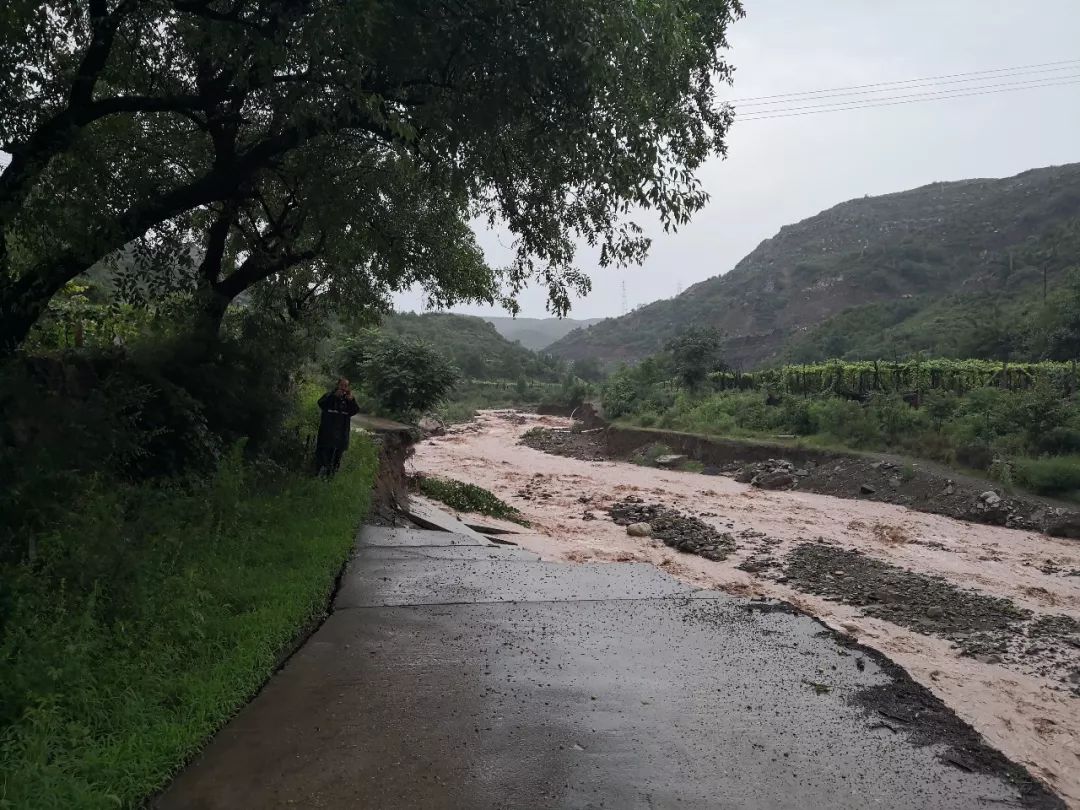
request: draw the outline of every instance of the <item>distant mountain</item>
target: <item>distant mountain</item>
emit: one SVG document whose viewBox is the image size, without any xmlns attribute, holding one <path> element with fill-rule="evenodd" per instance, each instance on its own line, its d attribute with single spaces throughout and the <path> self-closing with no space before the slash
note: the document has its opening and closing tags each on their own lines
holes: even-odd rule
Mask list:
<svg viewBox="0 0 1080 810">
<path fill-rule="evenodd" d="M 536 318 L 489 317 L 485 318 L 502 336 L 511 341 L 516 341 L 526 348 L 539 352 L 577 328 L 586 327 L 600 321 L 602 319 Z"/>
<path fill-rule="evenodd" d="M 922 351 L 947 355 L 1007 353 L 1009 346 L 994 348 L 994 335 L 986 335 L 989 320 L 1007 328 L 1009 321 L 1030 315 L 1035 302 L 1042 300 L 1044 286 L 1055 287 L 1071 266 L 1080 266 L 1080 163 L 1032 170 L 1010 178 L 942 182 L 903 192 L 848 201 L 781 230 L 741 260 L 732 271 L 697 284 L 674 298 L 649 304 L 629 314 L 573 331 L 546 349 L 566 359 L 592 357 L 607 363 L 638 360 L 655 352 L 687 326 L 714 326 L 726 334 L 729 361 L 746 368 L 789 359 L 812 360 L 835 356 L 889 356 Z"/>
<path fill-rule="evenodd" d="M 436 346 L 458 366 L 467 378 L 485 380 L 514 380 L 523 375 L 532 379 L 555 381 L 559 379 L 560 369 L 558 361 L 541 357 L 529 349 L 503 337 L 491 323 L 478 317 L 446 313 L 397 313 L 383 318 L 380 329 L 391 334 L 420 338 Z"/>
</svg>

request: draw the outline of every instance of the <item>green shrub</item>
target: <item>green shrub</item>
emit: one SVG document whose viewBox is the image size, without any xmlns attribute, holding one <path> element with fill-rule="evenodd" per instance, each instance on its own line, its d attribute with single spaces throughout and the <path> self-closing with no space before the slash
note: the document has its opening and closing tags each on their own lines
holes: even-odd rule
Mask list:
<svg viewBox="0 0 1080 810">
<path fill-rule="evenodd" d="M 881 443 L 880 427 L 868 410 L 858 403 L 838 398 L 813 400 L 810 411 L 816 432 L 833 441 L 857 448 L 871 448 Z"/>
<path fill-rule="evenodd" d="M 351 549 L 357 525 L 366 511 L 376 464 L 373 444 L 358 437 L 346 455 L 341 472 L 330 483 L 297 473 L 267 480 L 242 459 L 239 445 L 224 459 L 213 481 L 165 486 L 137 485 L 101 478 L 70 494 L 66 513 L 53 520 L 50 530 L 38 533 L 36 559 L 0 568 L 0 603 L 3 607 L 0 647 L 0 805 L 15 808 L 105 808 L 135 806 L 159 787 L 256 691 L 272 671 L 280 651 L 305 623 L 324 609 L 334 577 Z"/>
<path fill-rule="evenodd" d="M 1015 480 L 1026 488 L 1039 494 L 1052 495 L 1061 495 L 1070 494 L 1080 491 L 1080 455 L 1037 458 L 1022 458 L 1015 461 Z"/>
<path fill-rule="evenodd" d="M 361 382 L 357 387 L 372 400 L 379 412 L 384 415 L 410 419 L 443 403 L 460 378 L 460 373 L 436 347 L 422 340 L 369 331 L 350 341 L 341 349 L 339 362 L 344 374 Z"/>
<path fill-rule="evenodd" d="M 439 501 L 458 511 L 486 515 L 527 525 L 516 508 L 506 503 L 489 491 L 473 484 L 446 478 L 420 477 L 417 483 L 420 492 L 426 496 Z"/>
</svg>

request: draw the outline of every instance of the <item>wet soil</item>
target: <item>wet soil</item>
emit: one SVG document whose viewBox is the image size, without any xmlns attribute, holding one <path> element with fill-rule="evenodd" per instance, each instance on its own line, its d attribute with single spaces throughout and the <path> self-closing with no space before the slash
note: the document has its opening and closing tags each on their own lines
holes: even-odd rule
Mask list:
<svg viewBox="0 0 1080 810">
<path fill-rule="evenodd" d="M 877 650 L 863 645 L 819 621 L 822 628 L 817 635 L 832 640 L 840 655 L 852 660 L 856 669 L 861 673 L 870 662 L 888 676 L 887 681 L 855 690 L 847 696 L 846 701 L 866 713 L 870 720 L 870 727 L 904 739 L 917 747 L 936 747 L 940 760 L 964 772 L 1004 776 L 1019 792 L 1019 806 L 1045 809 L 1066 807 L 1062 800 L 1051 793 L 1024 768 L 1011 761 L 999 751 L 989 746 L 975 730 L 929 690 L 912 679 L 906 671 Z M 725 620 L 717 605 L 708 601 L 697 601 L 686 610 L 685 621 L 705 624 L 719 623 Z M 836 688 L 840 666 L 819 667 L 815 680 L 806 679 L 803 684 L 824 696 Z M 770 600 L 751 600 L 744 608 L 749 612 L 778 612 L 795 615 L 808 615 L 785 602 Z"/>
<path fill-rule="evenodd" d="M 926 635 L 933 635 L 952 641 L 963 655 L 973 656 L 986 663 L 1007 664 L 1057 681 L 1061 687 L 1080 697 L 1080 622 L 1067 615 L 1043 615 L 1033 620 L 1033 612 L 1017 607 L 1013 601 L 960 587 L 941 577 L 916 573 L 851 550 L 820 543 L 806 543 L 798 546 L 785 558 L 783 581 L 800 590 L 858 606 L 866 613 Z"/>
</svg>

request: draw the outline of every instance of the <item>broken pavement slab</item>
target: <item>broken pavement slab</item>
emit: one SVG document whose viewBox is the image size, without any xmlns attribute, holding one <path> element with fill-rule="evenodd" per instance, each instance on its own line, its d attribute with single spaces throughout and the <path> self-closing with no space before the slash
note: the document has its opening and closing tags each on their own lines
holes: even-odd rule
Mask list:
<svg viewBox="0 0 1080 810">
<path fill-rule="evenodd" d="M 885 724 L 863 697 L 909 679 L 872 656 L 864 656 L 813 620 L 784 607 L 690 589 L 651 567 L 625 564 L 575 565 L 524 561 L 509 548 L 492 548 L 426 533 L 366 529 L 328 620 L 155 803 L 158 808 L 310 807 L 429 808 L 731 807 L 736 808 L 973 808 L 996 804 L 1059 807 L 1058 800 L 1029 783 L 1025 794 L 1007 780 L 1008 763 L 985 767 L 967 754 L 972 741 L 945 723 L 941 735 L 915 738 L 898 719 Z"/>
<path fill-rule="evenodd" d="M 404 515 L 414 522 L 428 529 L 446 532 L 473 538 L 484 544 L 488 544 L 490 540 L 455 516 L 444 510 L 434 506 L 432 502 L 414 494 L 410 494 L 408 505 L 403 508 Z"/>
</svg>

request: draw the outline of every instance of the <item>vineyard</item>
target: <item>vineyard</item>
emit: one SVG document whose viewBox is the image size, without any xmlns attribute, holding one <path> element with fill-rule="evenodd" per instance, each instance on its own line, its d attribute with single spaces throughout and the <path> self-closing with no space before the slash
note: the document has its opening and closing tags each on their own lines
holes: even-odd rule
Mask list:
<svg viewBox="0 0 1080 810">
<path fill-rule="evenodd" d="M 831 362 L 805 365 L 791 365 L 748 373 L 729 371 L 713 373 L 710 377 L 717 390 L 749 390 L 762 389 L 775 394 L 785 393 L 808 396 L 822 394 L 860 399 L 874 392 L 896 393 L 918 397 L 925 391 L 944 390 L 961 395 L 978 388 L 996 387 L 1011 391 L 1027 390 L 1042 381 L 1059 388 L 1065 396 L 1077 391 L 1079 380 L 1076 362 L 1060 362 L 1016 363 L 980 360 L 943 359 L 917 359 L 901 362 L 879 361 Z"/>
</svg>

